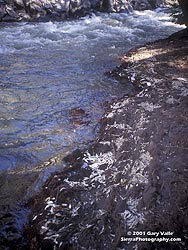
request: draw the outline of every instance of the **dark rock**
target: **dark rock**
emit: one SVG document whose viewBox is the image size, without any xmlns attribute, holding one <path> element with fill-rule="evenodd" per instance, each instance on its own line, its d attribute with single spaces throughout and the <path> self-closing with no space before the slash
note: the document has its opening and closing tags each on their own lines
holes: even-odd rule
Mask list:
<svg viewBox="0 0 188 250">
<path fill-rule="evenodd" d="M 7 22 L 15 22 L 19 20 L 17 18 L 13 16 L 6 15 L 2 17 L 2 21 Z"/>
<path fill-rule="evenodd" d="M 76 116 L 85 115 L 86 112 L 82 109 L 80 108 L 75 108 L 70 110 L 70 115 L 72 116 Z"/>
<path fill-rule="evenodd" d="M 6 12 L 4 8 L 2 7 L 4 6 L 0 7 L 0 20 L 2 20 L 2 19 L 6 14 Z"/>
<path fill-rule="evenodd" d="M 19 9 L 25 8 L 25 4 L 23 0 L 14 0 L 14 3 L 18 10 Z"/>
<path fill-rule="evenodd" d="M 12 0 L 2 0 L 2 3 L 9 5 L 13 4 L 12 3 Z"/>
<path fill-rule="evenodd" d="M 41 21 L 54 20 L 62 20 L 71 17 L 78 17 L 83 16 L 87 14 L 92 11 L 113 12 L 126 12 L 126 13 L 130 12 L 134 9 L 142 10 L 147 9 L 152 9 L 158 6 L 156 0 L 137 0 L 133 1 L 127 0 L 79 0 L 81 1 L 73 0 L 74 1 L 66 0 L 65 1 L 59 0 L 54 1 L 52 0 L 35 0 L 31 1 L 21 0 L 1 0 L 0 5 L 0 18 L 3 18 L 3 21 L 9 21 L 30 20 L 34 21 L 37 20 Z"/>
<path fill-rule="evenodd" d="M 89 114 L 84 111 L 83 109 L 79 108 L 73 108 L 75 109 L 71 109 L 69 112 L 70 117 L 70 121 L 75 128 L 77 128 L 81 126 L 89 125 L 90 121 L 90 119 Z"/>
</svg>

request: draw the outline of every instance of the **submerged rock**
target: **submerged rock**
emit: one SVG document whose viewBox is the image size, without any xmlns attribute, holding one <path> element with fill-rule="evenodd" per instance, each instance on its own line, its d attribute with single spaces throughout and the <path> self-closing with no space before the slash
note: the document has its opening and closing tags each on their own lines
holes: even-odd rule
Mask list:
<svg viewBox="0 0 188 250">
<path fill-rule="evenodd" d="M 133 96 L 126 96 L 111 103 L 101 122 L 101 128 L 98 139 L 85 150 L 78 150 L 65 158 L 66 168 L 60 173 L 56 173 L 44 184 L 43 189 L 30 200 L 29 205 L 32 210 L 29 227 L 26 232 L 29 240 L 27 249 L 34 250 L 39 249 L 43 250 L 50 249 L 65 250 L 85 249 L 110 250 L 125 249 L 130 250 L 135 249 L 186 250 L 188 234 L 188 209 L 187 204 L 188 182 L 188 122 L 187 118 L 188 110 L 188 36 L 186 31 L 166 39 L 145 45 L 132 50 L 122 58 L 122 65 L 111 73 L 112 77 L 129 79 L 137 87 Z M 145 241 L 146 238 L 155 239 Z"/>
<path fill-rule="evenodd" d="M 80 108 L 74 108 L 69 111 L 70 119 L 70 121 L 74 128 L 76 128 L 87 125 L 90 123 L 91 118 L 90 118 L 88 113 L 84 110 Z"/>
</svg>

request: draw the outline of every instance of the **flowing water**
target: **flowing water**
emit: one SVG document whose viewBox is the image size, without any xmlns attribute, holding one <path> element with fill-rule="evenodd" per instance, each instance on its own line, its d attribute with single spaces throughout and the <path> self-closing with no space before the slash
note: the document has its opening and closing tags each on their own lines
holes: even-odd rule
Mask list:
<svg viewBox="0 0 188 250">
<path fill-rule="evenodd" d="M 96 125 L 103 112 L 103 102 L 130 91 L 126 86 L 105 77 L 104 73 L 112 69 L 119 64 L 118 57 L 131 48 L 143 43 L 165 37 L 182 28 L 178 25 L 172 23 L 168 14 L 158 10 L 155 12 L 147 11 L 128 14 L 100 14 L 87 17 L 74 21 L 58 22 L 32 23 L 0 24 L 0 132 L 0 170 L 2 174 L 0 179 L 2 187 L 1 200 L 8 207 L 13 197 L 18 200 L 26 194 L 26 190 L 35 182 L 36 175 L 32 178 L 28 173 L 39 172 L 42 179 L 59 166 L 64 155 L 76 148 L 85 146 L 96 135 Z M 87 116 L 88 124 L 74 125 L 70 111 L 76 108 L 82 108 Z M 14 194 L 9 195 L 9 191 Z M 4 179 L 8 179 L 8 183 Z"/>
</svg>

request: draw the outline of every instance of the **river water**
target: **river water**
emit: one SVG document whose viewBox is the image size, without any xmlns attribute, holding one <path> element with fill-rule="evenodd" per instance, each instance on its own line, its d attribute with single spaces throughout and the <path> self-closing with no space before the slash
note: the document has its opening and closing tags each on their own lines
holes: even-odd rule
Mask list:
<svg viewBox="0 0 188 250">
<path fill-rule="evenodd" d="M 112 69 L 120 63 L 118 57 L 133 47 L 143 43 L 165 37 L 182 28 L 178 25 L 171 22 L 169 15 L 158 10 L 155 12 L 147 11 L 128 14 L 98 14 L 72 21 L 58 22 L 0 24 L 0 128 L 0 170 L 3 176 L 0 180 L 2 184 L 1 201 L 8 206 L 13 197 L 8 190 L 15 193 L 14 198 L 18 200 L 25 195 L 25 191 L 36 180 L 25 173 L 43 172 L 42 178 L 58 168 L 64 155 L 76 148 L 86 146 L 89 141 L 93 139 L 97 131 L 96 126 L 104 110 L 103 103 L 130 91 L 126 86 L 107 78 L 104 73 Z M 74 125 L 71 116 L 71 109 L 82 108 L 87 115 L 88 125 Z M 7 185 L 4 179 L 9 177 Z M 17 185 L 16 192 L 14 185 Z"/>
<path fill-rule="evenodd" d="M 103 14 L 82 18 L 76 21 L 62 22 L 1 24 L 0 29 L 0 76 L 0 126 L 1 130 L 0 137 L 0 170 L 10 169 L 27 171 L 55 156 L 65 154 L 74 148 L 85 145 L 93 137 L 96 124 L 103 112 L 102 103 L 127 91 L 126 87 L 105 77 L 104 72 L 114 68 L 118 63 L 118 57 L 132 47 L 146 42 L 165 37 L 177 30 L 181 27 L 171 23 L 168 15 L 161 12 L 143 11 L 145 12 L 135 12 L 131 15 L 121 14 Z M 75 126 L 71 122 L 69 110 L 80 107 L 89 115 L 90 122 L 88 126 Z"/>
</svg>

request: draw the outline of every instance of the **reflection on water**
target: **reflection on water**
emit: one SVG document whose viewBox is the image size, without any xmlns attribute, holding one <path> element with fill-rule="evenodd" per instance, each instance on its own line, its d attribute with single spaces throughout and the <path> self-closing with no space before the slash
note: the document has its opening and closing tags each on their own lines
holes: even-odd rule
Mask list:
<svg viewBox="0 0 188 250">
<path fill-rule="evenodd" d="M 1 24 L 0 29 L 0 53 L 1 58 L 0 63 L 0 130 L 0 169 L 2 173 L 0 180 L 1 190 L 0 194 L 1 206 L 0 211 L 6 212 L 10 205 L 38 186 L 42 182 L 35 182 L 38 175 L 42 181 L 48 177 L 50 172 L 62 165 L 62 157 L 76 148 L 84 146 L 93 139 L 96 132 L 96 125 L 103 112 L 103 102 L 131 91 L 128 87 L 105 77 L 103 73 L 113 68 L 119 63 L 118 57 L 132 47 L 149 41 L 165 37 L 181 27 L 171 23 L 168 15 L 158 11 L 156 12 L 146 11 L 141 13 L 135 11 L 132 15 L 120 14 L 103 14 L 86 17 L 76 21 L 62 22 Z M 75 121 L 70 111 L 77 108 L 82 109 L 87 116 L 87 122 L 83 122 L 81 117 Z"/>
<path fill-rule="evenodd" d="M 0 49 L 1 56 L 0 67 L 1 76 L 0 83 L 0 124 L 1 128 L 0 141 L 0 169 L 31 169 L 39 163 L 43 162 L 54 155 L 66 153 L 76 147 L 84 145 L 94 137 L 96 124 L 103 112 L 102 103 L 126 91 L 126 87 L 104 77 L 104 72 L 111 69 L 118 63 L 117 58 L 125 51 L 136 45 L 165 36 L 179 29 L 178 25 L 170 23 L 168 14 L 146 11 L 141 13 L 136 12 L 131 15 L 123 14 L 104 14 L 80 19 L 76 21 L 55 23 L 51 22 L 29 24 L 25 23 L 8 25 L 0 29 L 1 36 Z M 69 110 L 79 107 L 89 113 L 90 119 L 88 126 L 74 126 L 71 121 Z"/>
</svg>

